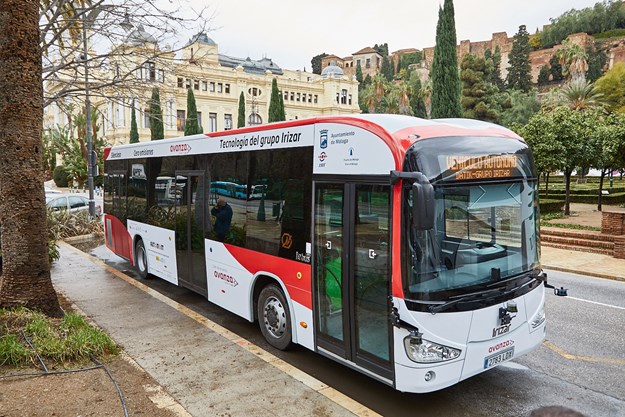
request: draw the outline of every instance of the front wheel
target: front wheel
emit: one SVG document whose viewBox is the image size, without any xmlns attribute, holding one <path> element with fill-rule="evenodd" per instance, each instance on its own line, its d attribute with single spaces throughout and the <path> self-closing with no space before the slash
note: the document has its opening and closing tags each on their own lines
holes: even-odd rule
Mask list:
<svg viewBox="0 0 625 417">
<path fill-rule="evenodd" d="M 142 279 L 146 279 L 148 276 L 148 263 L 146 250 L 142 239 L 139 239 L 135 245 L 134 260 L 135 267 L 138 274 Z"/>
<path fill-rule="evenodd" d="M 285 298 L 280 288 L 273 284 L 264 287 L 259 296 L 258 303 L 258 318 L 261 331 L 268 343 L 277 349 L 284 350 L 288 349 L 292 344 L 291 318 L 289 308 Z"/>
</svg>

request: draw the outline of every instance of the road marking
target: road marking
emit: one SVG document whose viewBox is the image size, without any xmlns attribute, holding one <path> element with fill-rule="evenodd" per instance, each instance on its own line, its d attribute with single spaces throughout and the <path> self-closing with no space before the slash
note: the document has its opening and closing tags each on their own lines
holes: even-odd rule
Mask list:
<svg viewBox="0 0 625 417">
<path fill-rule="evenodd" d="M 567 298 L 575 300 L 589 303 L 603 306 L 608 307 L 614 308 L 616 309 L 625 310 L 625 307 L 617 306 L 589 300 L 578 298 L 570 296 L 567 296 Z"/>
<path fill-rule="evenodd" d="M 329 386 L 258 346 L 185 306 L 171 299 L 157 291 L 117 270 L 98 258 L 91 256 L 64 242 L 58 243 L 71 249 L 76 253 L 104 268 L 112 274 L 173 308 L 245 350 L 310 388 L 359 417 L 382 417 L 381 415 L 337 390 Z"/>
<path fill-rule="evenodd" d="M 545 340 L 542 345 L 563 357 L 566 359 L 573 360 L 596 363 L 604 363 L 621 365 L 625 365 L 625 359 L 601 358 L 596 358 L 571 354 L 549 341 Z"/>
</svg>

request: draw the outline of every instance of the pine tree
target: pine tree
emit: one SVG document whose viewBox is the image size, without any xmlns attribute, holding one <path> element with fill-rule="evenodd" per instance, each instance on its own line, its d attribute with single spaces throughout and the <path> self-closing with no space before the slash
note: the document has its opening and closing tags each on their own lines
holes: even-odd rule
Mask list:
<svg viewBox="0 0 625 417">
<path fill-rule="evenodd" d="M 197 134 L 202 133 L 198 119 L 197 109 L 193 91 L 189 87 L 187 97 L 187 116 L 185 124 L 184 132 L 185 136 Z"/>
<path fill-rule="evenodd" d="M 152 96 L 150 102 L 150 122 L 151 140 L 159 140 L 164 138 L 164 131 L 162 109 L 160 103 L 160 94 L 158 88 L 154 88 L 152 92 Z"/>
<path fill-rule="evenodd" d="M 283 103 L 281 106 L 281 93 L 278 88 L 277 84 L 277 80 L 275 77 L 272 81 L 272 89 L 270 99 L 269 108 L 268 112 L 269 112 L 268 122 L 272 122 L 283 121 L 287 118 L 285 118 Z"/>
<path fill-rule="evenodd" d="M 237 128 L 245 127 L 245 100 L 244 93 L 242 92 L 240 93 L 238 111 L 237 124 Z"/>
<path fill-rule="evenodd" d="M 460 102 L 460 81 L 458 71 L 456 44 L 456 36 L 453 0 L 445 0 L 443 8 L 439 8 L 439 16 L 436 35 L 436 44 L 432 68 L 432 107 L 431 114 L 433 118 L 439 118 L 462 117 L 462 108 Z"/>
<path fill-rule="evenodd" d="M 131 109 L 131 124 L 130 135 L 130 139 L 129 143 L 139 143 L 139 137 L 137 124 L 135 107 L 134 106 L 134 102 L 133 105 Z"/>
<path fill-rule="evenodd" d="M 526 29 L 526 25 L 521 25 L 518 32 L 514 36 L 513 46 L 509 56 L 509 63 L 508 74 L 506 80 L 508 88 L 514 89 L 527 92 L 531 89 L 531 66 L 529 60 L 529 55 L 531 48 L 529 41 L 529 34 Z"/>
<path fill-rule="evenodd" d="M 550 59 L 549 63 L 551 76 L 553 81 L 560 81 L 564 79 L 562 66 L 559 62 L 558 57 L 554 54 Z"/>
</svg>

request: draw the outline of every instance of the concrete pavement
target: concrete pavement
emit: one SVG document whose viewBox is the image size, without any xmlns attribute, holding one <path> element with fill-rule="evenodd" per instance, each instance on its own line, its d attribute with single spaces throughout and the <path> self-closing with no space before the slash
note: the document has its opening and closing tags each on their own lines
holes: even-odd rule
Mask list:
<svg viewBox="0 0 625 417">
<path fill-rule="evenodd" d="M 52 267 L 52 277 L 55 288 L 70 300 L 88 317 L 111 336 L 135 362 L 151 375 L 177 403 L 172 405 L 171 410 L 184 408 L 178 415 L 207 416 L 311 416 L 378 416 L 373 411 L 215 323 L 106 265 L 102 261 L 81 252 L 65 243 L 60 243 L 61 259 Z"/>
<path fill-rule="evenodd" d="M 621 281 L 625 281 L 625 259 L 617 259 L 611 256 L 557 248 L 545 246 L 541 246 L 541 261 L 543 269 L 548 269 L 610 279 Z"/>
</svg>

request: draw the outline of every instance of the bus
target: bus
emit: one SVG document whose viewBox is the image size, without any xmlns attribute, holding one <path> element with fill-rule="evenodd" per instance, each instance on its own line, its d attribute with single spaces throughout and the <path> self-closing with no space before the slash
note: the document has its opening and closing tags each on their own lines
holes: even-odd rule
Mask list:
<svg viewBox="0 0 625 417">
<path fill-rule="evenodd" d="M 545 288 L 547 284 L 539 259 L 539 237 L 537 176 L 530 147 L 514 132 L 491 123 L 462 119 L 424 120 L 408 116 L 374 114 L 319 117 L 107 148 L 105 152 L 104 218 L 107 248 L 131 262 L 141 277 L 155 276 L 203 295 L 211 302 L 252 322 L 257 322 L 268 343 L 279 350 L 299 344 L 403 392 L 424 393 L 445 388 L 534 350 L 545 339 Z M 220 193 L 233 210 L 230 232 L 222 243 L 215 238 L 210 199 L 212 185 L 234 178 L 246 184 L 262 184 L 262 198 L 242 199 Z M 157 199 L 159 178 L 177 178 L 178 199 Z M 137 172 L 146 180 L 132 181 Z"/>
</svg>

